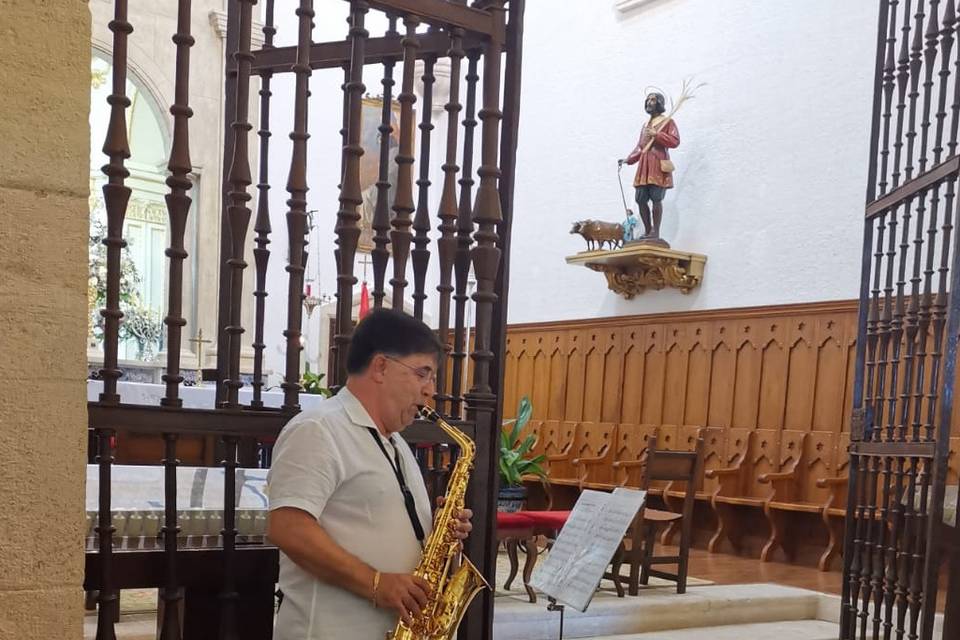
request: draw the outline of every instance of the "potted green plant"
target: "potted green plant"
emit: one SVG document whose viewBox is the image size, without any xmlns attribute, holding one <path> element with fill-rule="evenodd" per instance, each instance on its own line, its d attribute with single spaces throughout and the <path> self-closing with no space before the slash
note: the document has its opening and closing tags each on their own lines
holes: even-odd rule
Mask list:
<svg viewBox="0 0 960 640">
<path fill-rule="evenodd" d="M 305 371 L 300 381 L 305 393 L 322 395 L 327 398 L 333 395 L 331 390 L 322 384 L 325 373 L 314 373 L 310 371 L 309 364 L 306 362 Z"/>
<path fill-rule="evenodd" d="M 532 406 L 528 397 L 524 396 L 518 405 L 517 418 L 505 421 L 501 429 L 499 468 L 500 472 L 500 486 L 498 498 L 498 511 L 511 512 L 520 510 L 526 502 L 527 490 L 523 483 L 524 476 L 535 476 L 545 483 L 546 474 L 541 465 L 546 459 L 545 455 L 530 456 L 530 452 L 535 442 L 535 435 L 529 434 L 521 440 L 521 434 L 532 413 Z"/>
</svg>

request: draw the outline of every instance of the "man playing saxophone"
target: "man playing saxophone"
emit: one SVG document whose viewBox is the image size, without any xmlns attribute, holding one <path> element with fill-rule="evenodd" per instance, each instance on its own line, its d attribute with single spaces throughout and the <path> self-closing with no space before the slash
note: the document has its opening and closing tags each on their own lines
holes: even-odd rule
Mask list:
<svg viewBox="0 0 960 640">
<path fill-rule="evenodd" d="M 274 637 L 278 640 L 380 640 L 396 625 L 398 617 L 409 624 L 428 601 L 430 585 L 414 573 L 433 523 L 428 495 L 413 454 L 399 433 L 416 418 L 420 405 L 428 403 L 435 391 L 437 362 L 444 349 L 428 326 L 405 314 L 388 310 L 375 310 L 357 326 L 348 349 L 346 384 L 335 397 L 297 415 L 285 426 L 276 443 L 268 479 L 269 509 L 268 538 L 280 548 L 280 588 L 284 595 L 278 614 Z M 463 540 L 471 529 L 469 509 L 459 512 L 454 535 Z"/>
</svg>

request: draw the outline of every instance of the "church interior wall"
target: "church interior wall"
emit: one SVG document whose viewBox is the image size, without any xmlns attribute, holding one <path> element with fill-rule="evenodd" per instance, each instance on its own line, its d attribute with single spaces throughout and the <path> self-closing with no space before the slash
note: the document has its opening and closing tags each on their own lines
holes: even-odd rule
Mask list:
<svg viewBox="0 0 960 640">
<path fill-rule="evenodd" d="M 549 3 L 528 2 L 525 23 L 524 70 L 512 247 L 509 319 L 510 324 L 853 299 L 857 296 L 870 119 L 876 7 L 870 0 L 837 3 L 826 0 L 784 4 L 698 0 L 662 0 L 620 13 L 611 3 L 569 2 L 559 12 Z M 648 88 L 657 87 L 676 99 L 684 78 L 701 85 L 676 116 L 682 144 L 673 153 L 676 187 L 666 194 L 663 233 L 674 248 L 708 255 L 703 283 L 687 295 L 672 289 L 650 291 L 628 301 L 609 291 L 602 275 L 563 261 L 586 246 L 581 237 L 569 234 L 572 221 L 588 218 L 619 221 L 624 217 L 615 163 L 632 149 L 646 118 L 642 102 Z M 340 140 L 342 71 L 314 71 L 310 91 L 332 97 L 310 110 L 308 209 L 317 209 L 309 274 L 323 293 L 334 294 L 336 269 L 331 254 L 336 216 Z M 282 159 L 289 153 L 293 89 L 292 77 L 275 77 L 271 156 Z M 288 165 L 273 162 L 271 169 L 274 256 L 285 255 L 284 221 Z M 314 40 L 343 39 L 345 30 L 342 11 L 319 7 Z M 295 15 L 278 10 L 278 44 L 294 44 Z M 434 112 L 432 155 L 444 152 L 445 113 Z M 284 258 L 271 260 L 270 287 L 285 286 Z M 287 315 L 279 309 L 268 322 L 268 335 L 280 337 Z M 629 208 L 638 209 L 631 196 L 632 167 L 624 167 L 622 178 Z M 368 70 L 365 79 L 368 95 L 380 94 L 379 75 Z M 428 275 L 427 294 L 435 292 L 439 276 L 434 262 Z M 315 317 L 307 335 L 319 341 L 324 330 Z M 583 45 L 560 48 L 551 45 L 565 38 Z M 369 23 L 371 36 L 381 35 L 385 25 Z M 267 358 L 280 359 L 279 337 Z M 359 254 L 355 274 L 364 272 Z"/>
<path fill-rule="evenodd" d="M 779 304 L 856 298 L 859 282 L 862 221 L 869 139 L 877 8 L 871 0 L 845 2 L 763 3 L 749 1 L 663 0 L 621 14 L 608 3 L 570 2 L 561 13 L 547 3 L 528 2 L 525 26 L 523 95 L 517 168 L 509 314 L 511 323 Z M 564 257 L 586 249 L 582 238 L 568 234 L 572 222 L 583 218 L 622 221 L 624 209 L 616 182 L 616 160 L 629 154 L 646 120 L 642 102 L 649 84 L 677 97 L 683 78 L 701 86 L 676 115 L 681 143 L 670 155 L 676 165 L 675 184 L 664 200 L 663 234 L 675 249 L 708 255 L 703 284 L 687 296 L 676 290 L 648 291 L 629 302 L 607 290 L 603 275 L 563 263 Z M 633 172 L 625 165 L 622 178 L 629 208 L 638 209 L 630 194 Z M 570 37 L 581 46 L 551 46 Z"/>
<path fill-rule="evenodd" d="M 5 504 L 0 513 L 0 637 L 39 640 L 81 637 L 82 597 L 83 466 L 86 458 L 85 347 L 86 272 L 88 169 L 79 159 L 88 158 L 89 136 L 87 121 L 89 108 L 90 16 L 86 3 L 59 0 L 45 3 L 6 3 L 2 11 L 5 36 L 0 46 L 4 63 L 0 78 L 9 90 L 0 93 L 0 137 L 5 143 L 0 157 L 0 325 L 0 376 L 7 382 L 0 387 L 0 465 L 3 469 Z"/>
</svg>

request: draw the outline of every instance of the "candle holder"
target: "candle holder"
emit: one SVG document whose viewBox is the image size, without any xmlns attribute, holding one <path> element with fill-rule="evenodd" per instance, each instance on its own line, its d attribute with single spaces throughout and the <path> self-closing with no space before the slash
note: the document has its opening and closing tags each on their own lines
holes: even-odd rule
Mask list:
<svg viewBox="0 0 960 640">
<path fill-rule="evenodd" d="M 333 300 L 331 295 L 322 293 L 318 296 L 313 295 L 308 291 L 307 295 L 304 297 L 303 304 L 307 313 L 308 321 L 311 317 L 313 312 L 316 307 L 327 303 Z"/>
</svg>

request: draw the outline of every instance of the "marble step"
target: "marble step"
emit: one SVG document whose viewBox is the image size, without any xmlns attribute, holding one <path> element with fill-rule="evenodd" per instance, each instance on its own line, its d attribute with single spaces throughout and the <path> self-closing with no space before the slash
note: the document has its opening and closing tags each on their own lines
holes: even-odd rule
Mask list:
<svg viewBox="0 0 960 640">
<path fill-rule="evenodd" d="M 633 597 L 617 598 L 614 594 L 598 592 L 584 614 L 568 608 L 564 613 L 564 639 L 591 638 L 664 631 L 776 622 L 830 620 L 834 616 L 824 615 L 823 594 L 803 589 L 771 584 L 723 585 L 689 587 L 686 594 L 678 595 L 671 589 L 650 589 Z M 516 598 L 497 598 L 495 602 L 494 635 L 495 640 L 557 640 L 559 628 L 559 613 L 547 611 L 545 599 L 533 605 Z"/>
<path fill-rule="evenodd" d="M 838 637 L 838 624 L 816 620 L 799 620 L 750 624 L 743 624 L 662 631 L 657 631 L 634 634 L 594 637 L 588 640 L 702 640 L 706 638 L 713 640 L 834 640 Z"/>
</svg>

